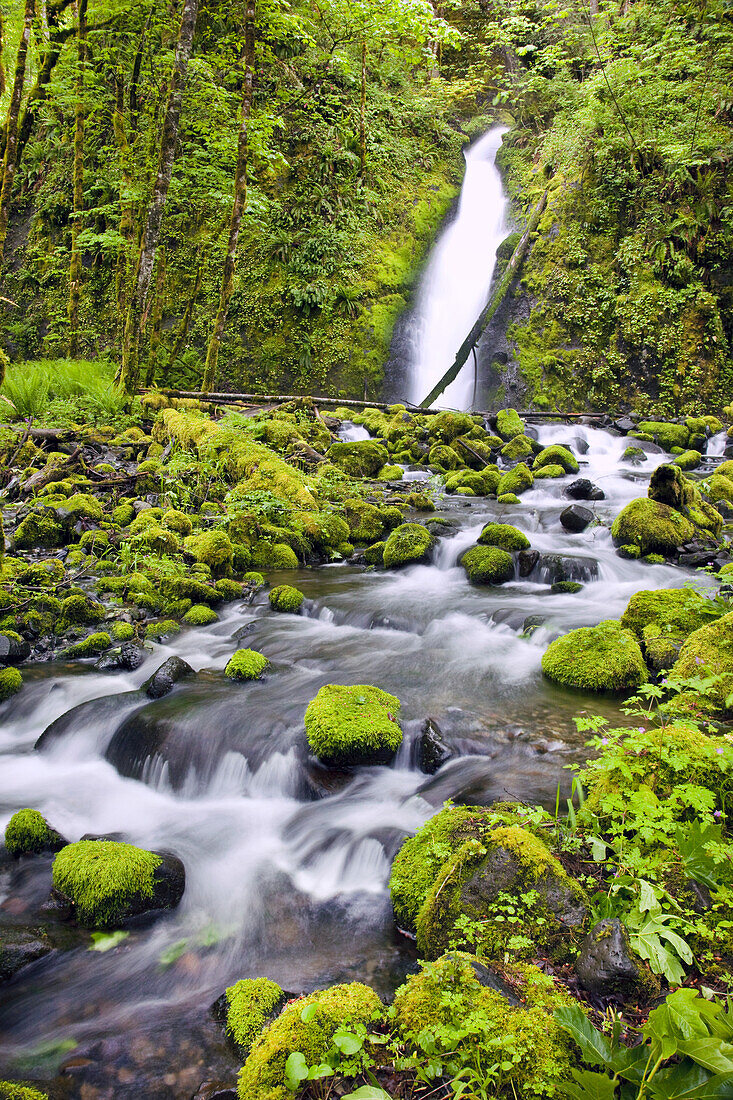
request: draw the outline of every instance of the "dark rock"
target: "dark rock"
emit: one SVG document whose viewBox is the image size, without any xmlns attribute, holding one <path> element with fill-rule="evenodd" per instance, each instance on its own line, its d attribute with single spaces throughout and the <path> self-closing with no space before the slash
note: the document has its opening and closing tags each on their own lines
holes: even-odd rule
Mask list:
<svg viewBox="0 0 733 1100">
<path fill-rule="evenodd" d="M 0 980 L 8 980 L 24 967 L 50 953 L 53 947 L 42 930 L 34 929 L 18 929 L 5 927 L 0 932 Z"/>
<path fill-rule="evenodd" d="M 553 584 L 559 581 L 576 581 L 585 582 L 598 579 L 599 573 L 599 568 L 597 560 L 558 554 L 541 554 L 537 567 L 537 578 L 541 583 Z"/>
<path fill-rule="evenodd" d="M 577 454 L 584 455 L 588 453 L 589 449 L 589 444 L 583 436 L 575 436 L 572 442 L 572 448 Z"/>
<path fill-rule="evenodd" d="M 665 450 L 658 444 L 653 442 L 632 437 L 629 441 L 629 445 L 635 448 L 643 451 L 646 455 L 666 454 Z"/>
<path fill-rule="evenodd" d="M 171 656 L 164 662 L 148 680 L 143 683 L 142 689 L 150 699 L 161 698 L 172 690 L 174 685 L 182 680 L 189 678 L 195 675 L 194 669 L 184 660 L 177 656 Z"/>
<path fill-rule="evenodd" d="M 564 494 L 570 498 L 576 500 L 601 500 L 605 499 L 605 492 L 588 479 L 584 478 L 579 478 L 564 488 Z"/>
<path fill-rule="evenodd" d="M 579 505 L 573 504 L 564 509 L 560 516 L 560 521 L 563 527 L 570 532 L 579 533 L 586 529 L 594 520 L 594 513 L 590 510 Z"/>
<path fill-rule="evenodd" d="M 524 578 L 530 575 L 539 561 L 540 557 L 539 551 L 531 550 L 523 550 L 518 553 L 517 557 L 519 576 Z"/>
<path fill-rule="evenodd" d="M 551 585 L 551 594 L 575 594 L 583 589 L 584 586 L 581 583 L 573 581 L 558 581 Z"/>
<path fill-rule="evenodd" d="M 648 493 L 649 498 L 655 501 L 679 510 L 685 507 L 688 502 L 689 485 L 680 467 L 669 464 L 662 464 L 656 468 L 651 477 Z"/>
<path fill-rule="evenodd" d="M 452 758 L 453 754 L 446 743 L 442 732 L 435 719 L 428 717 L 425 721 L 416 744 L 416 762 L 421 771 L 431 775 L 435 774 L 442 765 Z"/>
<path fill-rule="evenodd" d="M 236 1086 L 228 1086 L 220 1082 L 205 1082 L 197 1091 L 191 1100 L 237 1100 L 238 1095 Z"/>
<path fill-rule="evenodd" d="M 544 625 L 546 621 L 546 617 L 541 615 L 532 615 L 525 617 L 522 626 L 522 632 L 527 636 L 531 635 L 535 630 Z"/>
<path fill-rule="evenodd" d="M 98 735 L 100 729 L 116 727 L 133 711 L 141 708 L 141 697 L 137 690 L 93 699 L 72 708 L 49 725 L 36 741 L 35 748 L 41 752 L 65 735 L 86 732 L 92 735 Z"/>
<path fill-rule="evenodd" d="M 624 435 L 626 435 L 635 429 L 635 423 L 630 417 L 623 417 L 613 422 L 613 427 Z"/>
<path fill-rule="evenodd" d="M 134 671 L 142 665 L 147 655 L 145 649 L 129 641 L 116 649 L 110 651 L 101 656 L 93 667 L 100 671 Z"/>
<path fill-rule="evenodd" d="M 31 647 L 28 641 L 24 639 L 20 642 L 5 635 L 0 635 L 0 664 L 5 665 L 16 665 L 23 661 L 30 655 Z"/>
<path fill-rule="evenodd" d="M 406 619 L 389 617 L 391 616 L 374 614 L 369 622 L 369 629 L 389 629 L 409 632 L 411 628 L 409 621 Z"/>
<path fill-rule="evenodd" d="M 477 980 L 483 986 L 492 990 L 500 995 L 513 1007 L 517 1007 L 521 1002 L 509 985 L 501 976 L 477 959 L 474 959 L 471 964 L 473 970 Z"/>
<path fill-rule="evenodd" d="M 729 520 L 733 519 L 733 505 L 726 501 L 719 500 L 715 502 L 714 506 L 716 509 L 725 520 Z"/>
<path fill-rule="evenodd" d="M 605 997 L 636 996 L 645 979 L 642 962 L 633 955 L 625 927 L 618 918 L 607 918 L 597 923 L 585 938 L 575 965 L 576 973 L 581 984 L 588 992 Z"/>
<path fill-rule="evenodd" d="M 680 566 L 691 568 L 699 568 L 704 567 L 713 563 L 715 559 L 716 550 L 701 550 L 699 551 L 686 552 L 679 554 L 677 561 Z"/>
</svg>

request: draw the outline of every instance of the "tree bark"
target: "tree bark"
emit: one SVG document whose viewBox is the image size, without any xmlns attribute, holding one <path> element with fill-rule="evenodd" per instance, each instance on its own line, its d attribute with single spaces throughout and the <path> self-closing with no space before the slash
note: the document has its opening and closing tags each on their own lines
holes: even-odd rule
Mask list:
<svg viewBox="0 0 733 1100">
<path fill-rule="evenodd" d="M 361 59 L 361 79 L 360 102 L 360 133 L 359 140 L 360 162 L 360 175 L 364 176 L 366 168 L 366 124 L 365 120 L 366 102 L 366 69 L 367 49 L 366 38 L 362 38 Z"/>
<path fill-rule="evenodd" d="M 5 149 L 4 153 L 2 187 L 0 191 L 0 259 L 4 253 L 13 183 L 15 175 L 19 117 L 26 71 L 32 25 L 35 14 L 35 0 L 25 0 L 24 23 L 17 54 L 13 89 L 7 115 Z"/>
<path fill-rule="evenodd" d="M 4 95 L 6 88 L 6 82 L 3 58 L 4 38 L 4 28 L 2 11 L 0 11 L 0 96 Z"/>
<path fill-rule="evenodd" d="M 123 243 L 118 254 L 115 278 L 115 292 L 119 318 L 124 317 L 126 297 L 129 275 L 129 261 L 134 228 L 133 205 L 132 197 L 133 179 L 131 169 L 131 151 L 126 131 L 124 117 L 124 85 L 121 77 L 117 76 L 115 81 L 116 97 L 113 119 L 113 131 L 118 152 L 122 183 L 120 199 L 121 205 L 121 212 L 119 230 Z"/>
<path fill-rule="evenodd" d="M 185 312 L 181 321 L 169 359 L 169 367 L 178 359 L 188 334 L 196 302 L 198 298 L 203 280 L 206 260 L 206 251 L 200 257 L 192 291 L 186 306 Z"/>
<path fill-rule="evenodd" d="M 148 353 L 148 360 L 144 384 L 148 387 L 154 383 L 160 346 L 166 264 L 166 252 L 164 246 L 159 249 L 156 278 L 155 295 L 152 316 L 151 332 Z"/>
<path fill-rule="evenodd" d="M 198 12 L 199 0 L 183 0 L 182 16 L 173 69 L 170 78 L 168 96 L 161 139 L 157 175 L 142 234 L 133 283 L 133 288 L 126 316 L 119 384 L 126 393 L 133 394 L 138 384 L 139 370 L 139 347 L 143 314 L 145 309 L 175 157 L 183 91 L 192 49 L 194 31 Z"/>
<path fill-rule="evenodd" d="M 69 332 L 68 353 L 70 358 L 74 358 L 78 353 L 79 306 L 81 290 L 82 270 L 81 252 L 78 242 L 81 226 L 81 218 L 84 202 L 84 177 L 85 71 L 87 55 L 87 0 L 78 0 L 78 65 L 76 82 L 75 107 L 74 163 L 73 172 L 73 213 L 69 281 L 69 299 L 68 308 Z"/>
<path fill-rule="evenodd" d="M 246 0 L 245 19 L 245 69 L 243 89 L 242 115 L 238 141 L 237 163 L 235 173 L 233 206 L 230 221 L 227 251 L 224 264 L 219 306 L 208 346 L 202 385 L 203 392 L 211 390 L 215 377 L 221 340 L 224 331 L 233 290 L 237 248 L 242 218 L 247 199 L 248 142 L 248 126 L 251 109 L 255 53 L 255 34 L 256 0 Z"/>
</svg>

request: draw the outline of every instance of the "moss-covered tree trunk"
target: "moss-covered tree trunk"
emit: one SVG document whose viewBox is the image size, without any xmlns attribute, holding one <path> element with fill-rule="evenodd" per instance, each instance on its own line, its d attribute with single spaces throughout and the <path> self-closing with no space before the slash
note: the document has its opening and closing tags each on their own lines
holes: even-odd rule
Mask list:
<svg viewBox="0 0 733 1100">
<path fill-rule="evenodd" d="M 158 358 L 160 350 L 165 281 L 166 261 L 166 251 L 164 246 L 159 249 L 157 266 L 154 305 L 152 313 L 150 338 L 146 373 L 145 378 L 145 386 L 150 386 L 154 382 L 158 364 Z"/>
<path fill-rule="evenodd" d="M 366 73 L 367 47 L 366 38 L 364 37 L 362 41 L 361 54 L 361 78 L 360 101 L 360 126 L 359 141 L 360 163 L 360 174 L 364 176 L 366 168 Z"/>
<path fill-rule="evenodd" d="M 19 119 L 26 72 L 32 25 L 35 15 L 35 0 L 25 0 L 24 22 L 17 54 L 14 81 L 5 128 L 5 145 L 3 165 L 2 187 L 0 191 L 0 258 L 4 254 L 4 250 L 7 234 L 10 204 L 15 174 Z"/>
<path fill-rule="evenodd" d="M 248 126 L 251 109 L 255 54 L 255 34 L 256 0 L 246 0 L 245 19 L 245 69 L 243 89 L 242 115 L 238 141 L 238 150 L 234 186 L 234 197 L 228 237 L 227 251 L 224 264 L 219 305 L 208 347 L 202 386 L 203 392 L 209 392 L 213 385 L 217 367 L 219 350 L 233 291 L 237 247 L 243 212 L 246 206 L 247 193 L 248 143 Z"/>
<path fill-rule="evenodd" d="M 199 296 L 203 280 L 207 255 L 206 251 L 200 256 L 192 291 L 189 297 L 171 352 L 169 360 L 169 366 L 175 362 L 181 353 L 189 332 L 195 306 Z"/>
<path fill-rule="evenodd" d="M 0 97 L 5 93 L 6 87 L 6 83 L 4 63 L 3 57 L 5 40 L 3 18 L 2 12 L 0 9 Z"/>
<path fill-rule="evenodd" d="M 87 0 L 79 0 L 77 37 L 78 45 L 78 62 L 75 96 L 75 125 L 74 148 L 73 189 L 73 212 L 71 248 L 69 276 L 69 296 L 68 309 L 69 331 L 68 352 L 70 357 L 75 357 L 78 353 L 79 305 L 81 292 L 82 270 L 81 251 L 79 247 L 79 238 L 84 199 L 84 129 L 86 105 L 84 101 L 85 85 L 85 71 L 87 51 Z"/>
<path fill-rule="evenodd" d="M 199 0 L 183 0 L 182 16 L 174 63 L 169 85 L 167 102 L 161 138 L 157 174 L 142 233 L 130 300 L 127 310 L 123 341 L 122 362 L 118 382 L 124 391 L 131 394 L 137 388 L 139 377 L 139 348 L 143 318 L 153 271 L 154 262 L 175 158 L 183 91 L 192 49 L 194 31 L 198 12 Z"/>
</svg>

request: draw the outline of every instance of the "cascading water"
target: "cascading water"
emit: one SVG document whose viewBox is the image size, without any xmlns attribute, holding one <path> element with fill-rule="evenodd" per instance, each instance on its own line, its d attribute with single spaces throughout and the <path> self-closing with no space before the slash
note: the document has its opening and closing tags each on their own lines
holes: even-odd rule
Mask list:
<svg viewBox="0 0 733 1100">
<path fill-rule="evenodd" d="M 423 277 L 415 310 L 407 336 L 412 362 L 409 400 L 418 405 L 451 365 L 459 348 L 487 301 L 496 262 L 496 251 L 506 232 L 507 201 L 495 160 L 505 128 L 498 125 L 472 144 L 465 152 L 466 168 L 456 216 L 437 242 Z M 473 369 L 470 361 L 440 399 L 441 406 L 469 409 L 473 392 Z"/>
</svg>

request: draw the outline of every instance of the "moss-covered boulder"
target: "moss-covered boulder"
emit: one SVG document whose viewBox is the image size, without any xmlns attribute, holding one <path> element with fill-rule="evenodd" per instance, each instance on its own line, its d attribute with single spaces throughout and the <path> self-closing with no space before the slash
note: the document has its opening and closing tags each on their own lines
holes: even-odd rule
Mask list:
<svg viewBox="0 0 733 1100">
<path fill-rule="evenodd" d="M 38 811 L 27 808 L 14 813 L 5 829 L 5 846 L 8 853 L 15 858 L 25 855 L 38 854 L 44 852 L 57 852 L 68 843 L 46 820 Z"/>
<path fill-rule="evenodd" d="M 675 675 L 684 679 L 692 677 L 721 677 L 707 689 L 707 699 L 718 709 L 727 710 L 726 701 L 733 691 L 733 612 L 694 631 L 683 644 L 677 661 L 674 666 Z"/>
<path fill-rule="evenodd" d="M 349 528 L 351 540 L 356 543 L 372 543 L 383 536 L 385 529 L 384 518 L 379 508 L 369 502 L 356 498 L 348 498 L 344 503 L 345 518 Z"/>
<path fill-rule="evenodd" d="M 507 551 L 493 545 L 491 546 L 476 546 L 471 548 L 462 555 L 460 562 L 470 582 L 474 584 L 502 584 L 514 578 L 515 570 L 513 558 Z"/>
<path fill-rule="evenodd" d="M 65 534 L 63 525 L 57 521 L 55 514 L 51 509 L 41 507 L 35 509 L 27 514 L 18 525 L 13 536 L 13 545 L 17 549 L 51 548 L 61 546 L 65 543 Z"/>
<path fill-rule="evenodd" d="M 17 668 L 8 667 L 0 670 L 0 703 L 5 701 L 20 691 L 23 685 L 22 675 Z"/>
<path fill-rule="evenodd" d="M 486 484 L 486 480 L 481 473 L 468 470 L 461 470 L 448 475 L 445 480 L 445 488 L 447 493 L 464 493 L 467 489 L 472 491 L 476 495 L 486 495 L 487 491 Z"/>
<path fill-rule="evenodd" d="M 366 1027 L 382 1018 L 385 1009 L 376 993 L 360 982 L 335 986 L 292 1001 L 254 1042 L 238 1078 L 238 1100 L 291 1100 L 294 1092 L 285 1084 L 285 1064 L 293 1052 L 301 1052 L 308 1066 L 321 1064 L 331 1048 L 334 1034 L 340 1027 L 347 1031 L 360 1024 Z"/>
<path fill-rule="evenodd" d="M 266 978 L 241 979 L 227 989 L 214 1005 L 214 1013 L 221 1021 L 228 1037 L 242 1060 L 246 1059 L 254 1042 L 261 1034 L 265 1027 L 277 1017 L 289 997 L 278 984 Z"/>
<path fill-rule="evenodd" d="M 673 464 L 683 470 L 693 470 L 700 466 L 702 461 L 702 454 L 696 450 L 685 450 L 673 460 Z"/>
<path fill-rule="evenodd" d="M 733 478 L 720 473 L 714 473 L 708 480 L 708 496 L 712 502 L 720 501 L 724 501 L 728 503 L 733 503 Z"/>
<path fill-rule="evenodd" d="M 628 433 L 633 437 L 649 440 L 656 443 L 670 453 L 673 447 L 687 448 L 690 437 L 689 428 L 685 425 L 653 421 L 643 421 L 637 424 L 636 430 Z"/>
<path fill-rule="evenodd" d="M 533 469 L 533 475 L 535 480 L 556 479 L 565 477 L 567 472 L 562 466 L 555 464 L 548 465 Z"/>
<path fill-rule="evenodd" d="M 82 594 L 78 593 L 68 596 L 61 602 L 60 615 L 63 622 L 80 625 L 90 625 L 98 622 L 104 618 L 105 611 L 101 604 Z"/>
<path fill-rule="evenodd" d="M 509 524 L 490 522 L 483 529 L 478 539 L 478 544 L 498 547 L 509 552 L 524 550 L 530 548 L 530 542 L 526 535 L 517 528 Z"/>
<path fill-rule="evenodd" d="M 184 547 L 187 553 L 191 555 L 195 561 L 208 565 L 215 576 L 225 576 L 232 572 L 233 556 L 233 549 L 231 541 L 225 531 L 216 529 L 196 535 L 189 535 L 184 542 Z"/>
<path fill-rule="evenodd" d="M 80 659 L 98 656 L 112 646 L 112 637 L 105 631 L 93 633 L 86 638 L 65 648 L 60 652 L 59 657 L 66 659 Z"/>
<path fill-rule="evenodd" d="M 641 554 L 658 553 L 669 555 L 694 537 L 695 529 L 692 523 L 680 512 L 668 505 L 646 498 L 633 499 L 619 514 L 612 524 L 612 537 L 617 546 L 637 545 Z"/>
<path fill-rule="evenodd" d="M 192 521 L 184 512 L 174 509 L 168 509 L 162 516 L 161 521 L 163 526 L 168 528 L 185 537 L 191 534 L 192 528 Z"/>
<path fill-rule="evenodd" d="M 647 670 L 637 638 L 631 631 L 624 629 L 617 620 L 605 620 L 596 626 L 576 629 L 551 642 L 542 659 L 542 670 L 547 678 L 563 686 L 591 692 L 622 692 L 634 690 L 649 679 Z"/>
<path fill-rule="evenodd" d="M 419 524 L 407 523 L 395 528 L 390 534 L 384 545 L 383 558 L 383 564 L 388 568 L 395 568 L 411 564 L 427 561 L 436 540 L 425 527 Z"/>
<path fill-rule="evenodd" d="M 472 432 L 475 427 L 474 422 L 469 414 L 444 411 L 436 415 L 430 416 L 428 424 L 429 437 L 443 443 L 449 444 L 458 437 Z"/>
<path fill-rule="evenodd" d="M 258 569 L 269 571 L 283 571 L 299 568 L 298 558 L 292 548 L 285 543 L 262 540 L 252 547 L 251 564 Z"/>
<path fill-rule="evenodd" d="M 497 496 L 500 497 L 512 494 L 518 496 L 527 489 L 531 488 L 534 483 L 534 479 L 532 473 L 526 463 L 520 462 L 512 469 L 508 471 L 501 476 L 496 489 Z"/>
<path fill-rule="evenodd" d="M 425 964 L 396 991 L 394 1006 L 395 1029 L 409 1049 L 424 1049 L 428 1042 L 443 1058 L 450 1058 L 453 1071 L 459 1073 L 464 1067 L 473 1073 L 489 1051 L 492 1062 L 501 1065 L 501 1090 L 493 1095 L 541 1100 L 557 1095 L 560 1083 L 568 1078 L 578 1059 L 571 1039 L 555 1021 L 553 1013 L 559 1008 L 575 1003 L 568 994 L 560 991 L 552 979 L 535 967 L 512 963 L 495 972 L 474 956 L 461 952 L 450 952 L 433 963 Z M 465 1029 L 459 1038 L 455 1038 L 456 1021 L 464 1022 Z"/>
<path fill-rule="evenodd" d="M 516 410 L 509 408 L 500 410 L 497 415 L 497 431 L 502 440 L 508 441 L 519 435 L 524 435 L 524 425 Z"/>
<path fill-rule="evenodd" d="M 579 470 L 579 465 L 576 458 L 569 449 L 561 445 L 551 445 L 540 451 L 535 457 L 533 465 L 533 469 L 538 469 L 549 466 L 560 466 L 567 473 L 577 473 Z"/>
<path fill-rule="evenodd" d="M 277 585 L 269 592 L 269 600 L 270 606 L 274 611 L 285 613 L 298 614 L 301 610 L 305 598 L 303 593 L 295 587 L 290 585 Z"/>
<path fill-rule="evenodd" d="M 185 889 L 185 872 L 181 860 L 168 853 L 157 853 L 117 841 L 91 840 L 68 845 L 55 856 L 53 867 L 53 888 L 57 897 L 70 905 L 78 922 L 89 927 L 119 926 L 156 912 L 173 908 L 178 905 Z"/>
<path fill-rule="evenodd" d="M 259 679 L 271 664 L 263 654 L 251 649 L 238 649 L 225 666 L 225 676 L 230 679 L 241 681 Z"/>
<path fill-rule="evenodd" d="M 526 458 L 533 454 L 534 449 L 533 442 L 529 437 L 522 435 L 518 435 L 513 438 L 503 445 L 500 452 L 502 458 L 508 462 Z"/>
<path fill-rule="evenodd" d="M 212 608 L 204 604 L 195 604 L 183 615 L 183 622 L 189 626 L 206 626 L 218 621 L 218 615 Z"/>
<path fill-rule="evenodd" d="M 449 471 L 456 470 L 463 466 L 463 460 L 456 450 L 445 444 L 435 444 L 430 449 L 427 460 L 430 466 Z"/>
<path fill-rule="evenodd" d="M 339 442 L 332 444 L 327 453 L 327 459 L 353 477 L 376 477 L 381 469 L 389 462 L 389 452 L 385 447 L 371 440 L 365 440 L 354 442 Z"/>
<path fill-rule="evenodd" d="M 647 662 L 652 669 L 659 670 L 671 667 L 677 659 L 683 642 L 691 633 L 719 616 L 715 604 L 694 590 L 686 588 L 641 591 L 632 596 L 621 620 L 622 626 L 633 631 L 641 641 Z"/>
<path fill-rule="evenodd" d="M 368 685 L 343 686 L 339 685 L 327 685 L 322 687 L 305 711 L 305 727 L 309 745 L 315 756 L 323 763 L 330 766 L 349 766 L 363 764 L 383 764 L 391 761 L 402 742 L 403 734 L 397 719 L 401 704 L 396 697 L 378 688 Z"/>
</svg>

